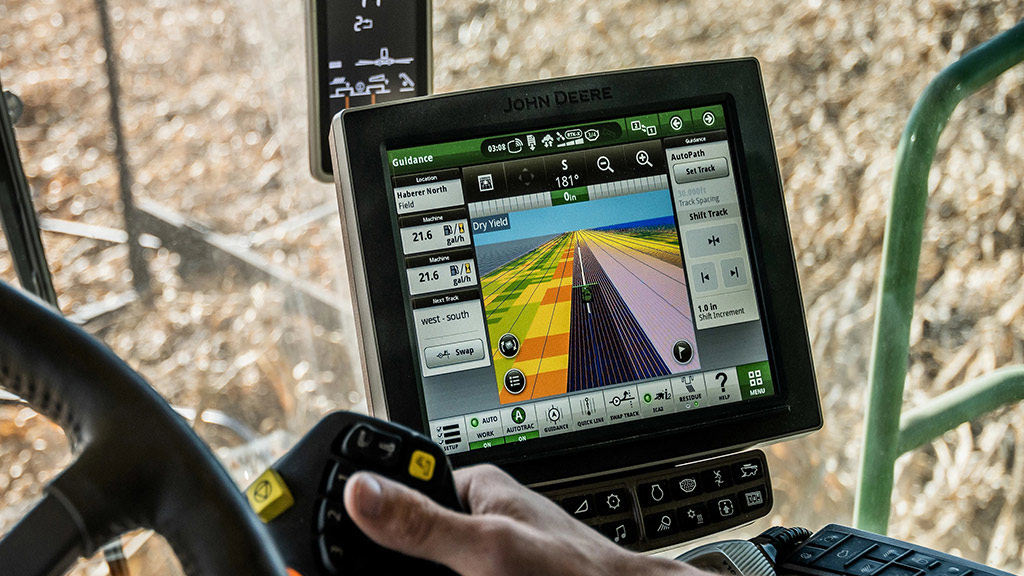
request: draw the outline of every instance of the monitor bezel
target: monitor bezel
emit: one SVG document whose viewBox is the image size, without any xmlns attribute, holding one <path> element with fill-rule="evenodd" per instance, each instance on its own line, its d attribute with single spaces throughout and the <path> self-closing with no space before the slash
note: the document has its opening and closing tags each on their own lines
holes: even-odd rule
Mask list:
<svg viewBox="0 0 1024 576">
<path fill-rule="evenodd" d="M 739 191 L 753 208 L 745 214 L 751 242 L 753 274 L 758 278 L 770 363 L 777 388 L 775 396 L 689 412 L 695 422 L 688 423 L 660 417 L 619 425 L 630 433 L 613 441 L 587 442 L 588 432 L 562 435 L 563 441 L 531 440 L 505 450 L 490 449 L 453 454 L 450 458 L 456 467 L 483 462 L 496 463 L 524 482 L 537 485 L 665 462 L 694 460 L 810 432 L 821 428 L 822 420 L 790 232 L 759 63 L 748 58 L 592 74 L 427 97 L 344 111 L 333 120 L 331 142 L 345 239 L 346 257 L 355 302 L 362 368 L 372 413 L 425 432 L 426 418 L 411 330 L 404 313 L 406 297 L 399 279 L 402 271 L 395 245 L 395 216 L 389 205 L 386 151 L 533 129 L 723 102 L 739 178 Z M 552 92 L 604 90 L 613 97 L 592 102 L 566 102 L 559 106 L 502 113 L 506 99 Z M 537 454 L 537 445 L 550 447 Z M 702 438 L 698 446 L 687 440 Z"/>
</svg>

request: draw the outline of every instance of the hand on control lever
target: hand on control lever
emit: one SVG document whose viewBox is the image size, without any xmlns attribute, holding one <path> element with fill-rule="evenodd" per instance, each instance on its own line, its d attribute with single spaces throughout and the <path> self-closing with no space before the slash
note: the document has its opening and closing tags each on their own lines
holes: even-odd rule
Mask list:
<svg viewBox="0 0 1024 576">
<path fill-rule="evenodd" d="M 546 498 L 528 489 L 494 466 L 484 465 L 455 471 L 454 476 L 460 498 L 471 514 L 458 513 L 442 507 L 420 493 L 375 474 L 363 472 L 352 475 L 345 488 L 344 503 L 353 521 L 372 540 L 403 553 L 443 564 L 464 576 L 521 576 L 546 574 L 596 576 L 625 574 L 659 576 L 664 575 L 697 576 L 705 573 L 682 563 L 628 551 L 612 543 L 596 531 L 579 522 Z"/>
</svg>

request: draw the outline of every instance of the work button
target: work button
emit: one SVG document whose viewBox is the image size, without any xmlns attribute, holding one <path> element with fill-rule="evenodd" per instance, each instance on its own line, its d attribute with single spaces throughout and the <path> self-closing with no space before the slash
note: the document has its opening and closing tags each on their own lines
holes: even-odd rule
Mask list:
<svg viewBox="0 0 1024 576">
<path fill-rule="evenodd" d="M 668 485 L 668 481 L 656 481 L 658 482 L 647 483 L 639 485 L 637 489 L 638 496 L 642 506 L 655 506 L 672 500 L 670 493 L 670 489 Z"/>
<path fill-rule="evenodd" d="M 644 517 L 644 525 L 646 534 L 648 539 L 655 539 L 671 535 L 679 531 L 678 521 L 674 511 L 668 510 L 661 512 L 651 514 Z"/>
<path fill-rule="evenodd" d="M 398 460 L 402 442 L 400 437 L 379 430 L 367 424 L 356 424 L 343 441 L 342 452 L 345 456 L 365 462 L 375 463 L 385 466 L 393 466 Z"/>
<path fill-rule="evenodd" d="M 266 469 L 246 490 L 246 496 L 251 508 L 261 519 L 264 523 L 268 523 L 294 505 L 294 498 L 281 476 L 274 469 Z"/>
<path fill-rule="evenodd" d="M 638 533 L 636 523 L 631 520 L 625 519 L 619 521 L 608 523 L 600 526 L 600 531 L 607 537 L 615 543 L 621 545 L 628 545 L 637 542 L 638 538 Z"/>
<path fill-rule="evenodd" d="M 607 515 L 616 514 L 629 511 L 631 508 L 631 500 L 629 496 L 629 492 L 624 488 L 621 488 L 599 493 L 595 496 L 599 510 L 602 515 Z"/>
<path fill-rule="evenodd" d="M 589 518 L 596 515 L 596 507 L 593 495 L 583 495 L 581 496 L 576 496 L 563 499 L 560 504 L 569 514 L 578 519 L 582 519 Z"/>
<path fill-rule="evenodd" d="M 429 347 L 423 350 L 427 368 L 437 368 L 459 364 L 476 360 L 482 360 L 484 356 L 483 342 L 479 339 L 470 340 Z"/>
</svg>

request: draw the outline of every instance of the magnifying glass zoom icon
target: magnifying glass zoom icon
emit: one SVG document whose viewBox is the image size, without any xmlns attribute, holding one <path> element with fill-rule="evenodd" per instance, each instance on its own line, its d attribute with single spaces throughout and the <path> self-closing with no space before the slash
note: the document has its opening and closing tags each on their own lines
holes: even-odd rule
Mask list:
<svg viewBox="0 0 1024 576">
<path fill-rule="evenodd" d="M 615 172 L 611 165 L 609 158 L 606 156 L 600 156 L 597 160 L 597 166 L 599 170 L 613 173 Z"/>
<path fill-rule="evenodd" d="M 650 160 L 649 154 L 646 151 L 642 150 L 638 151 L 635 158 L 637 163 L 641 165 L 645 165 L 653 168 L 653 165 Z"/>
</svg>

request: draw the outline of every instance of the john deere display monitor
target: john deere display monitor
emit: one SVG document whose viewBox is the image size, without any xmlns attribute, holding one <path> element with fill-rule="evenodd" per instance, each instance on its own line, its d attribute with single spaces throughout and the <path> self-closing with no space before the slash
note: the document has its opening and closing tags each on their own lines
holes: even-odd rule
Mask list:
<svg viewBox="0 0 1024 576">
<path fill-rule="evenodd" d="M 656 507 L 697 494 L 726 494 L 734 501 L 717 511 L 719 521 L 771 505 L 762 452 L 754 452 L 673 487 L 671 468 L 815 430 L 822 422 L 777 162 L 758 63 L 744 59 L 555 79 L 347 110 L 333 121 L 331 142 L 371 412 L 430 434 L 457 466 L 491 461 L 578 511 L 600 513 L 578 499 L 619 484 L 634 492 L 620 499 Z"/>
<path fill-rule="evenodd" d="M 309 79 L 309 112 L 310 164 L 313 177 L 327 182 L 331 181 L 332 169 L 328 141 L 331 118 L 343 109 L 429 94 L 431 87 L 431 0 L 306 0 L 307 42 L 307 75 Z"/>
</svg>

